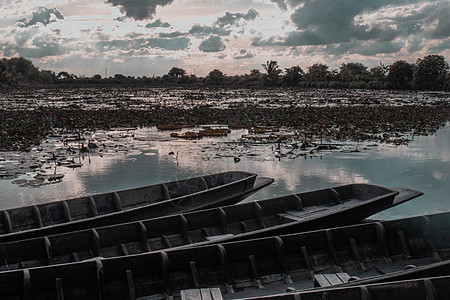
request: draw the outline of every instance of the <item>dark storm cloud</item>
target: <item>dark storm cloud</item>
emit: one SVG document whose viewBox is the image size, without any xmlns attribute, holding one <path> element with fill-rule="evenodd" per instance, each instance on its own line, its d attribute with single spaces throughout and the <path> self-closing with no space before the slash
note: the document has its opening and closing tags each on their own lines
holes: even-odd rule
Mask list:
<svg viewBox="0 0 450 300">
<path fill-rule="evenodd" d="M 45 26 L 53 22 L 56 22 L 57 19 L 64 19 L 64 17 L 60 11 L 55 8 L 51 9 L 50 9 L 43 7 L 39 7 L 37 12 L 33 12 L 32 17 L 31 19 L 25 18 L 27 17 L 17 20 L 16 24 L 20 27 L 29 27 L 35 25 L 39 23 L 43 24 Z"/>
<path fill-rule="evenodd" d="M 385 53 L 394 53 L 400 51 L 404 46 L 407 51 L 418 51 L 424 47 L 423 38 L 442 39 L 449 37 L 450 31 L 450 1 L 424 0 L 379 0 L 375 1 L 369 0 L 361 0 L 357 1 L 349 0 L 271 0 L 282 9 L 288 6 L 297 8 L 291 16 L 292 22 L 298 30 L 287 33 L 283 36 L 275 36 L 265 39 L 258 37 L 253 38 L 252 46 L 319 46 L 322 52 L 334 55 L 349 54 L 359 54 L 368 56 Z M 360 17 L 364 15 L 371 15 L 365 22 Z"/>
<path fill-rule="evenodd" d="M 318 45 L 345 42 L 349 42 L 354 39 L 359 40 L 371 40 L 381 38 L 386 41 L 386 36 L 390 37 L 387 39 L 394 39 L 399 33 L 393 28 L 372 27 L 366 24 L 360 24 L 355 21 L 355 17 L 365 12 L 370 12 L 375 11 L 383 6 L 387 1 L 379 0 L 375 1 L 369 0 L 361 0 L 357 1 L 349 0 L 310 0 L 292 14 L 291 19 L 299 31 L 290 34 L 287 39 L 287 45 Z"/>
<path fill-rule="evenodd" d="M 223 51 L 226 47 L 225 45 L 219 36 L 215 35 L 211 35 L 210 37 L 202 41 L 198 49 L 204 52 L 218 52 Z"/>
<path fill-rule="evenodd" d="M 106 2 L 111 4 L 114 6 L 118 6 L 122 12 L 126 14 L 127 17 L 132 18 L 136 20 L 142 20 L 152 18 L 156 11 L 156 6 L 165 6 L 171 4 L 174 0 L 106 0 Z"/>
<path fill-rule="evenodd" d="M 164 23 L 159 19 L 158 19 L 151 23 L 149 23 L 144 27 L 149 28 L 167 28 L 171 26 L 169 23 L 165 22 Z"/>
</svg>

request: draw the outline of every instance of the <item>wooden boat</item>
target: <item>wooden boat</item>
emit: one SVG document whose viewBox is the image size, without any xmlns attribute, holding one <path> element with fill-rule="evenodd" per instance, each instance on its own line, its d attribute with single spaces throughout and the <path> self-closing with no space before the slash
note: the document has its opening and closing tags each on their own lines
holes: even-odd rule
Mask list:
<svg viewBox="0 0 450 300">
<path fill-rule="evenodd" d="M 236 203 L 257 190 L 271 183 L 272 179 L 260 177 L 253 173 L 233 171 L 169 182 L 138 188 L 61 201 L 52 202 L 0 211 L 0 242 L 11 241 L 18 237 L 25 238 L 73 230 L 77 230 L 157 217 L 165 215 Z"/>
<path fill-rule="evenodd" d="M 171 132 L 170 137 L 186 139 L 200 139 L 204 136 L 201 135 L 197 132 L 189 131 L 184 132 L 186 133 L 172 133 Z"/>
<path fill-rule="evenodd" d="M 279 128 L 275 127 L 255 127 L 257 126 L 249 128 L 249 133 L 253 133 L 258 134 L 274 132 L 279 132 L 280 130 Z"/>
<path fill-rule="evenodd" d="M 252 127 L 254 126 L 250 123 L 229 123 L 228 126 L 229 129 L 247 129 Z"/>
<path fill-rule="evenodd" d="M 385 208 L 387 204 L 382 204 L 384 197 L 392 200 L 393 191 L 376 186 L 359 184 L 333 188 L 336 194 L 332 193 L 328 190 L 321 190 L 283 197 L 188 213 L 147 220 L 45 236 L 22 240 L 20 234 L 15 235 L 16 241 L 0 244 L 0 271 L 33 267 L 51 264 L 68 263 L 98 257 L 114 257 L 175 248 L 198 246 L 220 242 L 253 238 L 257 236 L 271 236 L 275 234 L 300 232 L 317 228 L 353 223 L 361 220 L 373 213 Z M 341 203 L 335 202 L 337 193 L 342 194 Z M 422 193 L 418 192 L 410 194 L 404 201 Z M 300 211 L 299 199 L 303 199 Z"/>
<path fill-rule="evenodd" d="M 62 298 L 66 299 L 157 299 L 178 298 L 181 290 L 197 288 L 220 288 L 224 298 L 237 298 L 284 292 L 289 287 L 299 290 L 313 287 L 317 275 L 344 273 L 348 276 L 369 277 L 385 272 L 391 272 L 401 270 L 410 264 L 423 265 L 447 259 L 450 253 L 450 215 L 446 213 L 391 221 L 376 222 L 289 235 L 188 248 L 167 250 L 113 258 L 97 258 L 80 262 L 10 271 L 0 272 L 1 296 L 5 299 L 15 299 L 19 297 L 34 299 Z"/>
<path fill-rule="evenodd" d="M 209 129 L 204 129 L 199 131 L 199 135 L 202 136 L 217 137 L 226 136 L 232 131 L 229 129 L 221 129 L 207 128 Z"/>
<path fill-rule="evenodd" d="M 196 126 L 193 124 L 161 124 L 156 126 L 156 128 L 159 130 L 180 130 L 184 128 L 191 128 Z"/>
<path fill-rule="evenodd" d="M 349 287 L 345 287 L 323 290 L 314 290 L 299 292 L 291 292 L 280 294 L 266 296 L 246 298 L 241 298 L 241 300 L 259 299 L 270 300 L 320 300 L 324 299 L 331 300 L 370 300 L 374 299 L 393 300 L 427 300 L 450 299 L 450 276 L 435 277 L 415 279 L 376 284 L 361 285 Z"/>
</svg>

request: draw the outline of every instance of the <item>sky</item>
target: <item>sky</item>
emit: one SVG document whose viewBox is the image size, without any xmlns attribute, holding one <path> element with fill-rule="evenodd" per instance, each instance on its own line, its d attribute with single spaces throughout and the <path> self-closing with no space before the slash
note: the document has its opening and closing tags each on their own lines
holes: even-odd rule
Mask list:
<svg viewBox="0 0 450 300">
<path fill-rule="evenodd" d="M 0 0 L 0 57 L 24 57 L 30 59 L 39 69 L 67 72 L 82 76 L 122 74 L 136 76 L 158 76 L 166 74 L 174 66 L 185 69 L 189 75 L 206 76 L 212 69 L 219 69 L 227 75 L 244 74 L 253 69 L 263 70 L 262 64 L 270 60 L 276 60 L 282 69 L 298 65 L 305 70 L 314 63 L 328 64 L 331 69 L 338 69 L 342 63 L 360 62 L 370 68 L 381 64 L 389 64 L 401 59 L 413 63 L 418 59 L 430 54 L 440 54 L 450 61 L 450 0 L 104 0 Z"/>
</svg>

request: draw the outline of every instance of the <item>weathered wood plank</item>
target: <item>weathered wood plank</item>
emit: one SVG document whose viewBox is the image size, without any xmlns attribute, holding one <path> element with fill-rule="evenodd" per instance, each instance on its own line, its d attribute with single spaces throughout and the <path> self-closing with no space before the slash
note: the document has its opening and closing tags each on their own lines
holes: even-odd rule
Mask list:
<svg viewBox="0 0 450 300">
<path fill-rule="evenodd" d="M 188 290 L 182 290 L 180 291 L 180 295 L 182 300 L 202 300 L 202 298 L 201 293 L 199 289 L 190 289 Z"/>
</svg>

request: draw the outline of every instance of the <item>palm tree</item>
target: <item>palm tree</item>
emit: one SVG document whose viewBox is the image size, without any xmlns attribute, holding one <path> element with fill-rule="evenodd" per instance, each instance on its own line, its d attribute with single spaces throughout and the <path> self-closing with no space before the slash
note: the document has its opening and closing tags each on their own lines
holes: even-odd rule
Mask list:
<svg viewBox="0 0 450 300">
<path fill-rule="evenodd" d="M 274 85 L 278 83 L 278 79 L 279 75 L 282 71 L 283 70 L 279 69 L 279 66 L 277 61 L 269 60 L 271 61 L 267 61 L 266 64 L 262 64 L 267 73 L 266 79 L 268 82 L 269 83 Z"/>
</svg>

